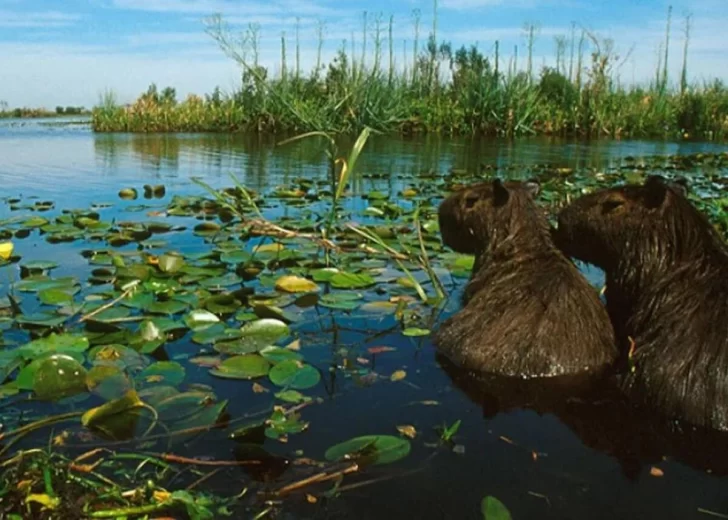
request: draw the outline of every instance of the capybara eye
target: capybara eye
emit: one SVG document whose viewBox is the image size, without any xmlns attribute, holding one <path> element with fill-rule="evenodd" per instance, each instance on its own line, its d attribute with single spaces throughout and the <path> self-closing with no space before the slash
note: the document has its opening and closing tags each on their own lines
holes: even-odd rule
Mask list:
<svg viewBox="0 0 728 520">
<path fill-rule="evenodd" d="M 480 198 L 476 195 L 473 194 L 466 196 L 465 203 L 465 207 L 466 209 L 470 209 L 476 204 L 479 199 Z"/>
<path fill-rule="evenodd" d="M 613 211 L 624 204 L 624 202 L 620 200 L 615 200 L 614 199 L 605 201 L 602 205 L 602 213 L 604 214 L 609 213 Z"/>
</svg>

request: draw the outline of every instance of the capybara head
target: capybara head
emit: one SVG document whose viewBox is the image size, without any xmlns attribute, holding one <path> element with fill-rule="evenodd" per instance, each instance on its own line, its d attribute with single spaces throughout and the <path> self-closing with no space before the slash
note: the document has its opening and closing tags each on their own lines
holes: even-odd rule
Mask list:
<svg viewBox="0 0 728 520">
<path fill-rule="evenodd" d="M 540 209 L 531 201 L 540 192 L 540 184 L 536 181 L 521 182 L 517 181 L 502 182 L 499 178 L 492 181 L 472 185 L 457 191 L 443 201 L 438 210 L 439 224 L 443 243 L 459 253 L 475 255 L 480 253 L 512 234 L 518 227 L 524 215 Z"/>
<path fill-rule="evenodd" d="M 691 220 L 703 220 L 699 212 L 694 209 L 686 197 L 687 186 L 684 179 L 668 182 L 658 174 L 648 177 L 643 185 L 627 185 L 598 191 L 577 199 L 558 214 L 558 228 L 555 234 L 557 245 L 568 255 L 605 269 L 612 267 L 621 260 L 637 254 L 644 264 L 653 255 L 666 259 L 680 254 L 690 244 L 684 241 L 691 229 L 705 229 L 704 221 L 697 224 Z"/>
</svg>

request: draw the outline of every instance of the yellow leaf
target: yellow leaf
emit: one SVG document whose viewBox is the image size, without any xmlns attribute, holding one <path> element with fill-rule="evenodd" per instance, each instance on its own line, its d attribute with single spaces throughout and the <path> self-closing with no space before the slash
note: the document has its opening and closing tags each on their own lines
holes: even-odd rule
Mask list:
<svg viewBox="0 0 728 520">
<path fill-rule="evenodd" d="M 0 259 L 4 260 L 8 260 L 12 255 L 14 248 L 14 244 L 11 242 L 2 242 L 0 245 Z"/>
<path fill-rule="evenodd" d="M 275 285 L 276 289 L 290 293 L 309 292 L 314 292 L 320 289 L 316 283 L 308 279 L 301 277 L 290 275 L 286 275 L 278 279 Z"/>
<path fill-rule="evenodd" d="M 406 372 L 403 370 L 398 370 L 393 373 L 390 377 L 391 381 L 398 381 L 404 379 L 406 376 Z"/>
<path fill-rule="evenodd" d="M 87 410 L 82 416 L 81 421 L 84 426 L 89 427 L 112 415 L 118 414 L 137 407 L 143 406 L 143 402 L 139 398 L 136 390 L 130 390 L 121 397 L 94 408 Z"/>
<path fill-rule="evenodd" d="M 407 437 L 411 439 L 414 439 L 417 433 L 415 427 L 410 425 L 401 425 L 403 426 L 398 426 L 396 427 L 399 432 Z"/>
<path fill-rule="evenodd" d="M 310 504 L 315 504 L 318 500 L 315 496 L 310 494 L 306 494 L 306 498 L 307 502 L 312 503 Z"/>
<path fill-rule="evenodd" d="M 51 509 L 55 509 L 60 503 L 60 498 L 56 497 L 51 497 L 46 494 L 31 494 L 26 497 L 26 503 L 35 502 L 41 504 L 44 508 Z"/>
<path fill-rule="evenodd" d="M 160 490 L 156 490 L 153 492 L 153 496 L 156 502 L 161 503 L 161 502 L 165 502 L 170 499 L 171 495 L 171 493 L 167 491 Z"/>
</svg>

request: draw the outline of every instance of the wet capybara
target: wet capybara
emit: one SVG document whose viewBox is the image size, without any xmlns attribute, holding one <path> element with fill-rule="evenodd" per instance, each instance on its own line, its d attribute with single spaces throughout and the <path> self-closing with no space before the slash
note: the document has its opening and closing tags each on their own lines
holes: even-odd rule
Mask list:
<svg viewBox="0 0 728 520">
<path fill-rule="evenodd" d="M 660 176 L 649 176 L 643 185 L 628 185 L 599 191 L 579 198 L 559 213 L 556 241 L 566 254 L 599 267 L 605 271 L 607 308 L 614 325 L 627 368 L 620 384 L 627 394 L 672 417 L 710 428 L 728 430 L 728 248 L 709 221 L 687 198 L 685 183 L 668 182 Z"/>
<path fill-rule="evenodd" d="M 546 377 L 606 369 L 618 356 L 612 325 L 596 291 L 554 244 L 546 215 L 533 199 L 540 189 L 538 182 L 503 182 L 496 180 L 460 189 L 444 200 L 439 207 L 439 225 L 444 244 L 458 252 L 475 255 L 476 259 L 471 277 L 464 291 L 464 308 L 443 322 L 433 339 L 438 350 L 460 366 L 472 371 L 522 377 Z"/>
</svg>

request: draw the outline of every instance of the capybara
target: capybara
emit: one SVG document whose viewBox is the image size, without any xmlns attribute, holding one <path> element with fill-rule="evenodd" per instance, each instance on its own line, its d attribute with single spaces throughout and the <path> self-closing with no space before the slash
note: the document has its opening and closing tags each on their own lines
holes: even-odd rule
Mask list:
<svg viewBox="0 0 728 520">
<path fill-rule="evenodd" d="M 667 182 L 662 176 L 648 176 L 643 185 L 628 185 L 599 191 L 579 198 L 559 213 L 556 241 L 566 254 L 599 267 L 605 271 L 607 308 L 613 323 L 626 367 L 620 385 L 631 397 L 640 399 L 671 417 L 686 420 L 697 425 L 723 430 L 728 429 L 728 247 L 709 221 L 687 198 L 685 182 Z"/>
<path fill-rule="evenodd" d="M 504 182 L 496 180 L 469 186 L 454 193 L 444 200 L 439 207 L 439 225 L 444 244 L 461 253 L 474 254 L 476 258 L 471 277 L 464 291 L 464 308 L 443 322 L 433 339 L 437 349 L 460 366 L 471 371 L 521 377 L 545 377 L 600 370 L 611 365 L 618 356 L 612 325 L 597 292 L 554 244 L 551 227 L 544 212 L 533 199 L 540 189 L 538 182 Z"/>
</svg>

